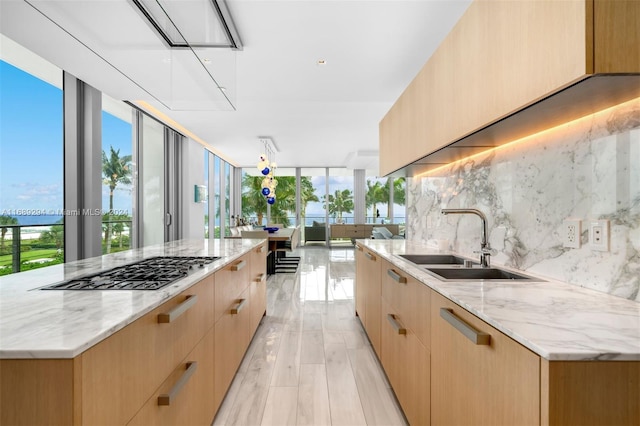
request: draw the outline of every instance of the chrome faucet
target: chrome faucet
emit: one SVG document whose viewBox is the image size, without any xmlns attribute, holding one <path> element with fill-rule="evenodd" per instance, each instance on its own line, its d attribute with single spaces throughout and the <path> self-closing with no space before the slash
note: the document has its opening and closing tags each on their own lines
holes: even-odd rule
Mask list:
<svg viewBox="0 0 640 426">
<path fill-rule="evenodd" d="M 490 267 L 490 257 L 492 253 L 492 249 L 490 247 L 487 236 L 487 220 L 485 215 L 480 211 L 476 209 L 442 209 L 441 212 L 443 215 L 454 214 L 473 214 L 479 216 L 482 221 L 481 248 L 479 252 L 474 252 L 480 254 L 480 261 L 481 267 L 486 268 Z"/>
</svg>

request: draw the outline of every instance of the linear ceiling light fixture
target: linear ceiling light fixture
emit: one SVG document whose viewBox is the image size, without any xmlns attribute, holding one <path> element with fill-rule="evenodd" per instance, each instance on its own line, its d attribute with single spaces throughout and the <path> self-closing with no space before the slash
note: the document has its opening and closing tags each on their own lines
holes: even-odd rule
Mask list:
<svg viewBox="0 0 640 426">
<path fill-rule="evenodd" d="M 207 47 L 230 48 L 234 50 L 242 50 L 242 44 L 225 1 L 224 0 L 133 0 L 132 1 L 170 47 L 176 48 L 199 47 Z"/>
</svg>

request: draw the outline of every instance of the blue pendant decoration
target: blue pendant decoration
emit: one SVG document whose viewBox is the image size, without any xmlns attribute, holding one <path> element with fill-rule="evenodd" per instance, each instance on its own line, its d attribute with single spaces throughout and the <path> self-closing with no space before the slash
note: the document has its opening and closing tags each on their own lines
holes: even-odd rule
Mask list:
<svg viewBox="0 0 640 426">
<path fill-rule="evenodd" d="M 277 166 L 275 162 L 271 162 L 266 154 L 261 154 L 259 162 L 257 164 L 257 168 L 264 177 L 261 183 L 261 187 L 260 191 L 261 195 L 265 196 L 268 204 L 272 206 L 275 202 L 277 181 L 274 176 L 274 173 Z"/>
</svg>

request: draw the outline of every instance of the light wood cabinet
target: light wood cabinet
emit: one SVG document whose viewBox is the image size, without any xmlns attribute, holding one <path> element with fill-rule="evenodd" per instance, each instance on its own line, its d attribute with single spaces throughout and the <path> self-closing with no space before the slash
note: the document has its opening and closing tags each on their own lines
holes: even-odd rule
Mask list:
<svg viewBox="0 0 640 426">
<path fill-rule="evenodd" d="M 330 238 L 333 239 L 340 238 L 363 239 L 371 238 L 372 234 L 373 228 L 377 226 L 382 226 L 387 228 L 392 234 L 397 235 L 399 234 L 399 225 L 395 224 L 332 224 L 330 227 Z"/>
<path fill-rule="evenodd" d="M 74 425 L 139 425 L 166 424 L 210 425 L 266 308 L 266 250 L 257 248 L 174 297 L 73 359 L 0 359 L 0 424 L 15 425 L 55 424 Z M 158 398 L 164 394 L 173 396 L 168 406 L 160 403 Z"/>
<path fill-rule="evenodd" d="M 433 293 L 431 301 L 432 335 L 432 364 L 431 389 L 432 420 L 433 424 L 528 425 L 540 424 L 540 357 L 437 293 Z M 480 338 L 475 343 L 462 330 Z M 448 319 L 443 318 L 441 310 L 445 310 Z"/>
<path fill-rule="evenodd" d="M 248 345 L 251 336 L 249 332 L 251 315 L 249 305 L 250 290 L 246 288 L 243 293 L 238 294 L 236 299 L 231 303 L 215 325 L 215 345 L 214 354 L 215 376 L 213 405 L 218 408 L 239 366 Z"/>
<path fill-rule="evenodd" d="M 214 392 L 214 361 L 212 355 L 214 348 L 214 332 L 213 327 L 200 342 L 171 373 L 158 389 L 129 423 L 128 426 L 171 425 L 206 425 L 210 424 L 215 414 L 215 409 L 210 397 Z"/>
<path fill-rule="evenodd" d="M 258 326 L 263 316 L 266 315 L 266 287 L 267 277 L 266 266 L 268 250 L 267 243 L 265 242 L 257 248 L 253 249 L 251 256 L 251 289 L 250 293 L 251 311 L 251 336 Z"/>
<path fill-rule="evenodd" d="M 429 288 L 387 261 L 382 258 L 382 296 L 396 312 L 402 312 L 404 321 L 407 327 L 414 331 L 417 337 L 424 346 L 428 349 L 430 348 L 430 320 L 429 309 L 423 308 L 430 306 L 430 299 L 431 291 Z"/>
<path fill-rule="evenodd" d="M 577 361 L 547 361 L 441 295 L 366 247 L 356 245 L 356 307 L 358 314 L 365 311 L 370 298 L 357 295 L 370 289 L 367 269 L 370 265 L 365 253 L 375 255 L 380 263 L 380 349 L 375 348 L 391 385 L 410 424 L 525 425 L 529 424 L 552 425 L 583 424 L 614 425 L 640 425 L 640 362 L 624 361 L 581 362 Z M 362 320 L 368 335 L 371 328 Z"/>
<path fill-rule="evenodd" d="M 363 248 L 362 252 L 357 249 L 356 254 L 357 269 L 361 272 L 360 277 L 356 277 L 356 308 L 365 329 L 373 347 L 376 352 L 380 353 L 381 300 L 381 260 L 378 255 L 367 249 Z"/>
<path fill-rule="evenodd" d="M 214 276 L 211 275 L 123 329 L 81 354 L 82 376 L 82 420 L 84 424 L 124 424 L 137 412 L 147 399 L 196 345 L 213 325 L 213 313 L 211 308 L 214 295 Z M 170 319 L 160 319 L 180 308 L 186 308 L 180 316 L 173 315 Z"/>
<path fill-rule="evenodd" d="M 380 123 L 380 174 L 384 176 L 533 104 L 594 74 L 603 73 L 640 73 L 640 32 L 637 24 L 640 20 L 640 2 L 633 0 L 610 1 L 606 0 L 549 0 L 495 1 L 475 0 Z M 588 108 L 604 108 L 603 102 L 619 102 L 638 96 L 636 92 L 627 90 L 628 98 L 616 96 L 604 101 L 608 89 L 606 83 L 596 88 L 602 92 L 583 99 L 586 108 L 564 108 L 557 111 L 556 125 L 587 114 Z M 479 144 L 486 148 L 508 142 L 496 131 Z M 539 131 L 550 126 L 549 117 L 540 115 L 539 124 L 527 124 L 529 130 Z M 472 146 L 458 151 L 472 153 Z"/>
<path fill-rule="evenodd" d="M 356 314 L 359 318 L 364 327 L 366 316 L 365 301 L 366 293 L 366 289 L 365 285 L 366 277 L 364 249 L 361 245 L 357 244 L 355 246 L 356 274 L 355 287 L 355 304 Z"/>
<path fill-rule="evenodd" d="M 541 359 L 541 424 L 546 425 L 636 425 L 640 424 L 640 362 L 624 361 L 549 361 Z"/>
<path fill-rule="evenodd" d="M 387 300 L 382 298 L 382 310 L 383 322 L 381 328 L 381 344 L 380 359 L 391 385 L 404 412 L 411 425 L 430 425 L 430 354 L 425 345 L 420 342 L 415 332 L 406 325 L 404 314 L 390 305 Z"/>
</svg>

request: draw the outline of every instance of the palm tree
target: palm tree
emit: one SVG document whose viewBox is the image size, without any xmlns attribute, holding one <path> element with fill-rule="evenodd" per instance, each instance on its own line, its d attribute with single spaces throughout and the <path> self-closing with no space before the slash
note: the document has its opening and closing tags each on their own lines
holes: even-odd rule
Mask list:
<svg viewBox="0 0 640 426">
<path fill-rule="evenodd" d="M 55 243 L 57 249 L 60 250 L 62 247 L 64 238 L 64 234 L 63 219 L 60 219 L 56 225 L 51 226 L 49 230 L 42 232 L 40 236 L 40 240 L 45 243 Z"/>
<path fill-rule="evenodd" d="M 263 177 L 257 176 L 253 176 L 245 174 L 242 180 L 242 215 L 248 217 L 255 213 L 258 225 L 262 225 L 263 218 L 266 214 L 267 208 L 267 202 L 265 197 L 261 192 L 262 187 L 261 185 Z"/>
<path fill-rule="evenodd" d="M 301 209 L 301 218 L 303 226 L 304 226 L 306 214 L 306 208 L 309 202 L 319 202 L 319 198 L 315 193 L 315 189 L 310 178 L 304 175 L 301 179 L 300 191 Z"/>
<path fill-rule="evenodd" d="M 261 193 L 263 176 L 258 176 L 244 175 L 242 186 L 242 212 L 243 216 L 249 216 L 256 215 L 258 224 L 262 225 L 263 219 L 266 214 L 267 208 L 266 198 Z M 287 213 L 295 212 L 295 176 L 276 176 L 278 183 L 276 190 L 276 203 L 271 206 L 271 218 L 278 218 L 278 223 L 282 223 L 285 226 L 289 226 L 290 222 Z M 309 177 L 301 177 L 301 205 L 303 217 L 307 204 L 312 201 L 319 201 Z"/>
<path fill-rule="evenodd" d="M 372 184 L 371 180 L 367 180 L 367 192 L 365 196 L 365 200 L 366 208 L 372 207 L 372 214 L 374 223 L 376 222 L 377 212 L 377 204 L 389 203 L 388 189 L 385 196 L 385 186 L 377 181 Z"/>
<path fill-rule="evenodd" d="M 6 215 L 0 215 L 0 225 L 18 225 L 18 220 L 14 217 Z M 5 246 L 5 236 L 7 232 L 8 228 L 3 226 L 0 230 L 0 234 L 1 240 L 0 246 L 1 250 L 0 253 L 4 254 Z"/>
<path fill-rule="evenodd" d="M 338 223 L 342 223 L 342 213 L 350 213 L 354 210 L 353 192 L 349 189 L 345 189 L 343 190 L 336 190 L 334 194 L 329 194 L 324 196 L 325 201 L 328 201 L 328 213 L 334 217 L 337 217 Z"/>
<path fill-rule="evenodd" d="M 113 197 L 116 187 L 120 184 L 131 184 L 131 155 L 125 155 L 120 158 L 120 150 L 114 150 L 113 146 L 110 146 L 110 154 L 109 158 L 103 150 L 102 155 L 102 159 L 103 183 L 109 186 L 110 191 L 109 196 L 109 214 L 113 214 Z M 105 232 L 106 248 L 106 252 L 110 253 L 111 246 L 112 225 L 110 220 Z"/>
<path fill-rule="evenodd" d="M 386 182 L 381 191 L 381 197 L 385 198 L 387 205 L 387 213 L 386 217 L 391 218 L 392 213 L 391 212 L 392 203 L 389 202 L 390 198 L 390 185 L 394 184 L 393 185 L 393 204 L 405 205 L 406 201 L 405 199 L 406 195 L 405 190 L 405 178 L 403 177 L 397 178 L 389 177 Z"/>
</svg>

